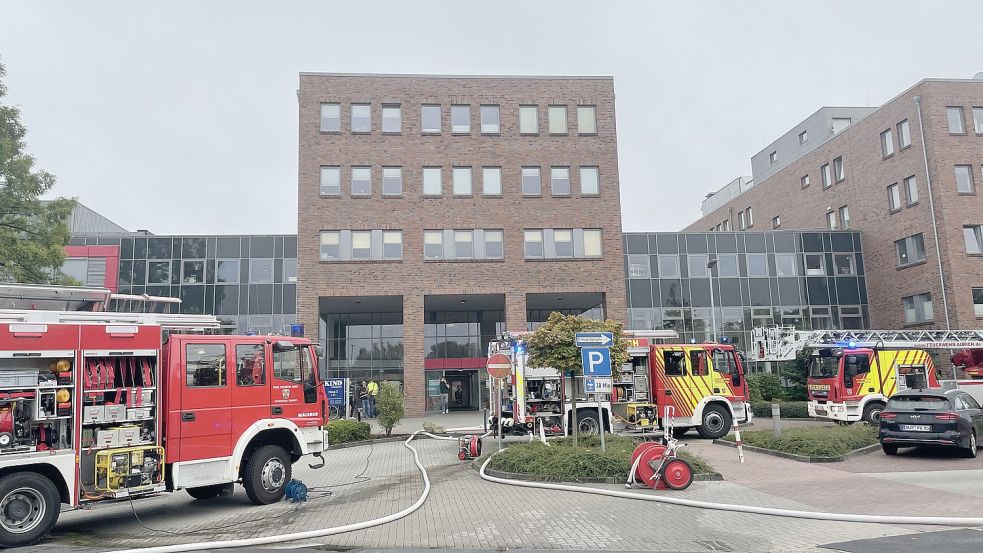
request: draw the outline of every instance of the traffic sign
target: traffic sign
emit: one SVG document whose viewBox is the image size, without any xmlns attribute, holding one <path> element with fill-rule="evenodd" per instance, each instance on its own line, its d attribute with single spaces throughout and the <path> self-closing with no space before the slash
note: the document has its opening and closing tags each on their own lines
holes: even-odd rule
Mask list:
<svg viewBox="0 0 983 553">
<path fill-rule="evenodd" d="M 610 350 L 605 347 L 595 347 L 593 348 L 582 348 L 582 363 L 585 377 L 611 377 L 612 373 L 610 355 Z"/>
<path fill-rule="evenodd" d="M 613 334 L 610 332 L 578 332 L 575 336 L 575 342 L 577 347 L 610 347 L 613 343 Z"/>
<path fill-rule="evenodd" d="M 611 393 L 613 388 L 612 378 L 605 378 L 587 378 L 585 382 L 585 389 L 586 393 Z"/>
<path fill-rule="evenodd" d="M 491 377 L 500 379 L 507 378 L 512 372 L 512 360 L 506 355 L 501 353 L 497 353 L 488 358 L 486 366 L 488 372 Z"/>
</svg>

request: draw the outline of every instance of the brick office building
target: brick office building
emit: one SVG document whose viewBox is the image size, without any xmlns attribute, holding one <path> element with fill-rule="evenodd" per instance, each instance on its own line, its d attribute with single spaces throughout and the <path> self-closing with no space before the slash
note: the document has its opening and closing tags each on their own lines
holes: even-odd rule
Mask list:
<svg viewBox="0 0 983 553">
<path fill-rule="evenodd" d="M 484 359 L 486 342 L 499 331 L 530 329 L 555 310 L 624 320 L 626 314 L 613 83 L 610 77 L 480 77 L 397 75 L 350 75 L 306 73 L 300 75 L 299 120 L 298 318 L 326 346 L 323 364 L 330 376 L 403 381 L 409 416 L 434 409 L 440 375 L 451 381 L 451 408 L 477 408 L 484 403 Z"/>
<path fill-rule="evenodd" d="M 703 217 L 685 229 L 691 231 L 797 229 L 848 229 L 861 231 L 868 287 L 871 325 L 878 328 L 926 327 L 977 328 L 983 313 L 983 202 L 976 191 L 983 181 L 983 80 L 947 80 L 925 79 L 878 108 L 822 108 L 752 158 L 753 185 L 724 191 L 733 197 L 721 202 L 709 197 Z"/>
</svg>

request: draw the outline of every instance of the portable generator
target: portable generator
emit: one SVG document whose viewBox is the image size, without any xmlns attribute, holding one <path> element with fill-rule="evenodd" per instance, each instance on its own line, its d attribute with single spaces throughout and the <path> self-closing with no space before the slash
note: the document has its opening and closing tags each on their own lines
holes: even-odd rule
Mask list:
<svg viewBox="0 0 983 553">
<path fill-rule="evenodd" d="M 653 404 L 635 403 L 627 404 L 627 421 L 632 424 L 642 427 L 654 426 L 657 421 L 657 406 Z"/>
<path fill-rule="evenodd" d="M 481 456 L 482 441 L 480 436 L 474 435 L 466 435 L 459 438 L 458 441 L 459 449 L 458 458 L 463 461 L 477 458 Z"/>
<path fill-rule="evenodd" d="M 95 460 L 95 486 L 96 490 L 113 494 L 129 491 L 133 491 L 159 484 L 164 481 L 164 451 L 162 447 L 152 446 L 142 446 L 129 448 L 109 449 L 97 452 Z"/>
</svg>

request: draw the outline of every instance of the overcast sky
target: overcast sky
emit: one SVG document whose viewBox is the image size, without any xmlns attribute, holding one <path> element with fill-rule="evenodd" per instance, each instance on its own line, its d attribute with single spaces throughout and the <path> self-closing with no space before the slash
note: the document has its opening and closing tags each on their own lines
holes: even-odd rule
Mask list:
<svg viewBox="0 0 983 553">
<path fill-rule="evenodd" d="M 829 1 L 612 2 L 318 1 L 103 2 L 0 0 L 0 60 L 7 66 L 8 101 L 21 107 L 30 152 L 58 179 L 55 194 L 74 197 L 130 230 L 148 229 L 155 233 L 296 233 L 297 111 L 295 92 L 301 71 L 468 74 L 613 75 L 615 79 L 621 188 L 625 231 L 677 230 L 696 219 L 705 194 L 750 171 L 750 156 L 823 105 L 879 105 L 924 77 L 968 78 L 983 69 L 979 2 Z"/>
</svg>

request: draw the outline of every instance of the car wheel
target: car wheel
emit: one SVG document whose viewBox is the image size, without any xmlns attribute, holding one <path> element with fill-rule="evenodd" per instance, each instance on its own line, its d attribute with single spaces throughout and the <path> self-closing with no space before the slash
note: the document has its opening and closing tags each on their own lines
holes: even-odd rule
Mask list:
<svg viewBox="0 0 983 553">
<path fill-rule="evenodd" d="M 284 449 L 275 445 L 266 445 L 255 450 L 250 456 L 246 464 L 243 479 L 243 486 L 251 502 L 257 505 L 267 505 L 282 500 L 285 494 L 285 487 L 291 478 L 292 467 L 290 457 Z"/>
<path fill-rule="evenodd" d="M 715 404 L 707 405 L 703 412 L 701 425 L 696 427 L 700 436 L 706 439 L 718 439 L 726 435 L 730 430 L 732 421 L 730 413 L 722 406 Z"/>
<path fill-rule="evenodd" d="M 874 402 L 865 406 L 861 420 L 873 426 L 879 426 L 880 414 L 884 408 L 884 404 L 878 402 Z"/>
<path fill-rule="evenodd" d="M 893 444 L 881 444 L 882 450 L 886 455 L 891 456 L 897 455 L 898 451 L 898 446 Z"/>
<path fill-rule="evenodd" d="M 975 430 L 971 430 L 969 438 L 969 445 L 966 449 L 964 453 L 967 458 L 976 458 L 978 454 L 978 448 L 976 438 L 976 434 Z"/>
</svg>

